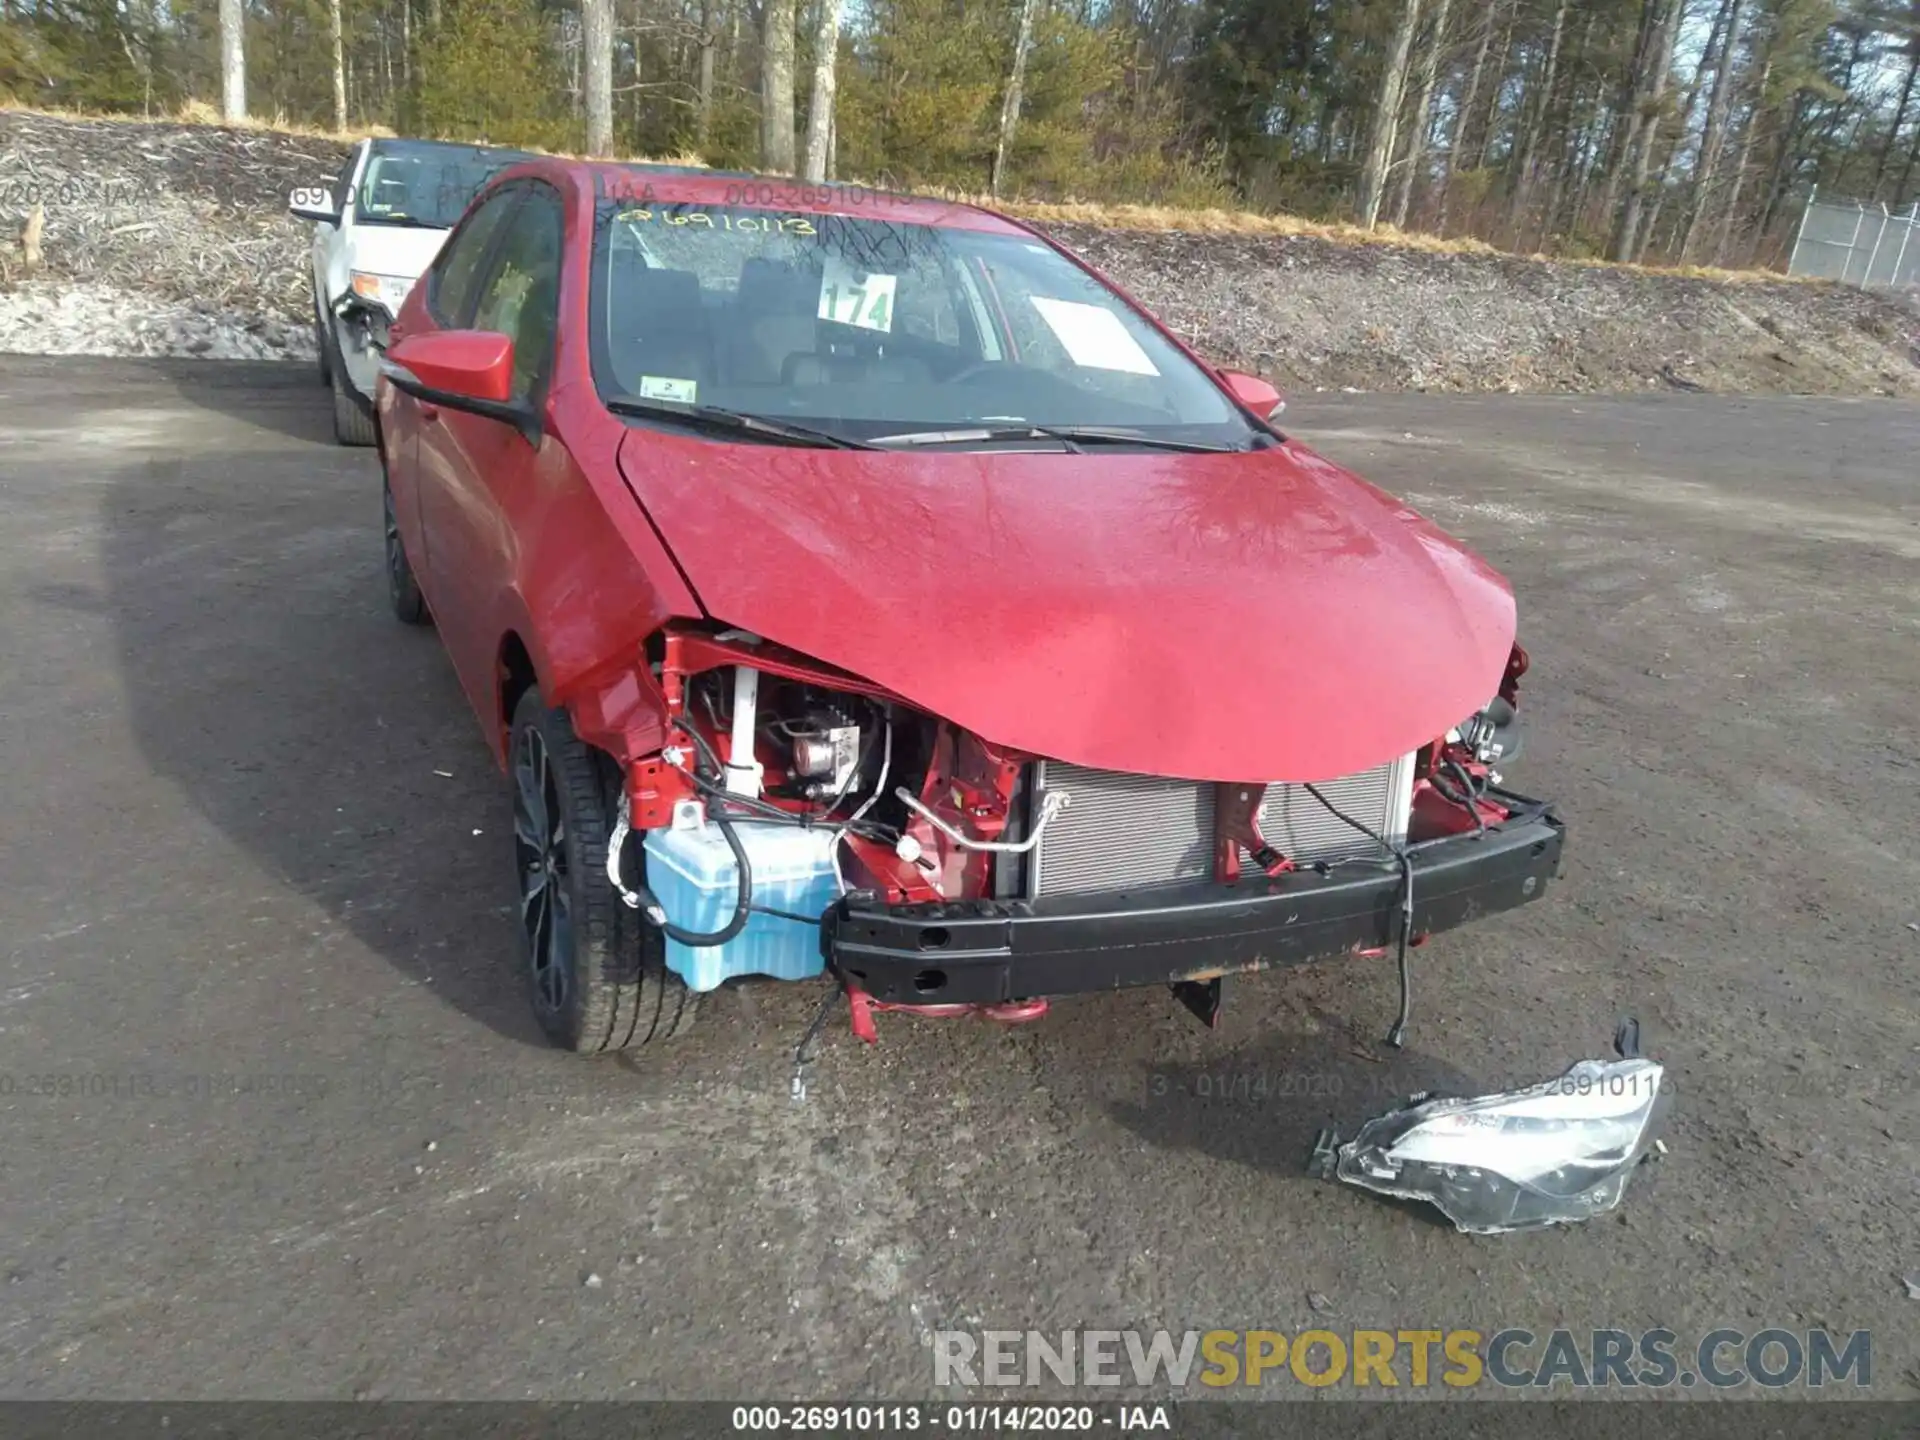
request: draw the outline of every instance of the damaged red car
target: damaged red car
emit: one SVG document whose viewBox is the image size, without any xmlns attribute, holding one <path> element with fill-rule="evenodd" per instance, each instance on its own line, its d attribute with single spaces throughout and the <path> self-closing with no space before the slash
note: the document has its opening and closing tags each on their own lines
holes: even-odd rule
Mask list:
<svg viewBox="0 0 1920 1440">
<path fill-rule="evenodd" d="M 641 1046 L 685 1029 L 700 994 L 739 977 L 830 978 L 869 1039 L 876 1009 L 1031 1019 L 1054 997 L 1151 984 L 1211 1020 L 1230 975 L 1345 953 L 1400 956 L 1404 1024 L 1408 949 L 1433 933 L 1537 899 L 1558 869 L 1564 831 L 1550 808 L 1506 789 L 1497 768 L 1518 751 L 1516 605 L 1502 577 L 1420 516 L 1275 428 L 1279 396 L 1259 379 L 1213 369 L 1084 262 L 1020 222 L 961 204 L 707 172 L 542 159 L 508 170 L 478 196 L 397 318 L 377 394 L 389 592 L 400 619 L 436 625 L 512 791 L 514 868 L 532 1008 L 556 1044 L 587 1053 Z"/>
</svg>

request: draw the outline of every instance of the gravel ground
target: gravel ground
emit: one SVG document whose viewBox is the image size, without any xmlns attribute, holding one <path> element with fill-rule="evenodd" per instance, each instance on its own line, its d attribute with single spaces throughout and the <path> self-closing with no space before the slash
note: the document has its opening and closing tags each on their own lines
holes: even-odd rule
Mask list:
<svg viewBox="0 0 1920 1440">
<path fill-rule="evenodd" d="M 1211 359 L 1268 375 L 1288 390 L 1621 391 L 1662 388 L 1771 393 L 1920 395 L 1920 317 L 1892 301 L 1843 288 L 1778 282 L 1732 284 L 1521 258 L 1342 244 L 1314 238 L 1143 232 L 1058 224 L 1051 228 L 1145 302 Z M 22 284 L 18 255 L 0 255 L 0 352 L 307 358 L 305 250 L 309 229 L 283 214 L 287 190 L 337 173 L 346 148 L 334 140 L 223 127 L 68 120 L 15 111 L 0 113 L 0 226 L 11 239 L 36 199 L 45 206 L 45 276 Z"/>
<path fill-rule="evenodd" d="M 1054 226 L 1053 233 L 1112 275 L 1201 352 L 1220 362 L 1267 374 L 1291 389 L 1352 388 L 1373 391 L 1613 392 L 1652 388 L 1769 393 L 1920 395 L 1920 318 L 1880 297 L 1841 287 L 1781 281 L 1728 283 L 1615 268 L 1495 256 L 1341 244 L 1315 238 L 1121 232 L 1081 226 Z"/>
</svg>

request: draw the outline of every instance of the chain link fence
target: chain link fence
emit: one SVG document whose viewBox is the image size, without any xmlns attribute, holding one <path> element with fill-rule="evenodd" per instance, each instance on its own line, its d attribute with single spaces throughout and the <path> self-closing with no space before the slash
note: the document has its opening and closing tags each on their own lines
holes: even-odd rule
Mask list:
<svg viewBox="0 0 1920 1440">
<path fill-rule="evenodd" d="M 1920 201 L 1907 213 L 1890 213 L 1885 206 L 1819 199 L 1817 191 L 1810 197 L 1789 261 L 1789 274 L 1842 282 L 1864 288 L 1920 288 Z"/>
</svg>

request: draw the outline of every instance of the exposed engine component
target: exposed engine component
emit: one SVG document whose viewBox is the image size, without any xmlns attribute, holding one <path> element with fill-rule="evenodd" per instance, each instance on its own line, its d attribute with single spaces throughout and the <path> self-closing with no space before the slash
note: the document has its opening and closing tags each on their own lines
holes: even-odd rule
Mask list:
<svg viewBox="0 0 1920 1440">
<path fill-rule="evenodd" d="M 734 681 L 728 759 L 726 769 L 726 789 L 734 794 L 757 798 L 760 792 L 763 768 L 755 757 L 759 672 L 750 666 L 736 666 L 733 671 Z"/>
<path fill-rule="evenodd" d="M 828 813 L 849 798 L 872 791 L 882 713 L 875 702 L 741 667 L 702 674 L 691 688 L 690 707 L 710 738 L 728 736 L 727 788 L 735 794 L 787 803 L 806 802 L 792 813 L 800 819 L 822 806 Z"/>
<path fill-rule="evenodd" d="M 1056 815 L 1070 804 L 1071 795 L 1063 790 L 1050 791 L 1043 798 L 1040 812 L 1026 838 L 1018 841 L 982 841 L 962 834 L 903 787 L 896 787 L 894 794 L 899 801 L 958 846 L 975 852 L 1005 854 L 1026 854 L 1042 841 L 1047 827 Z M 904 835 L 897 850 L 904 859 L 916 859 L 921 851 L 918 842 Z M 905 847 L 911 840 L 913 847 L 910 853 Z"/>
<path fill-rule="evenodd" d="M 1495 697 L 1484 709 L 1460 723 L 1447 738 L 1464 746 L 1476 762 L 1483 764 L 1512 761 L 1521 753 L 1522 737 L 1515 706 L 1505 698 Z"/>
<path fill-rule="evenodd" d="M 786 740 L 798 795 L 812 801 L 838 800 L 850 793 L 861 759 L 862 729 L 848 707 L 830 703 L 812 704 L 797 717 L 776 721 L 772 729 Z"/>
</svg>

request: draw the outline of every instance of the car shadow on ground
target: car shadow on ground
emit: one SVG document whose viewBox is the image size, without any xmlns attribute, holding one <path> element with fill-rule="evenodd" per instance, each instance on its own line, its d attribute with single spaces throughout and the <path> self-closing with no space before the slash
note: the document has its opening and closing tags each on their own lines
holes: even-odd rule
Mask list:
<svg viewBox="0 0 1920 1440">
<path fill-rule="evenodd" d="M 541 1044 L 520 987 L 505 789 L 434 631 L 399 624 L 387 605 L 376 471 L 364 453 L 332 447 L 318 385 L 300 386 L 300 405 L 268 403 L 282 430 L 329 446 L 226 447 L 229 426 L 192 454 L 160 453 L 123 464 L 101 494 L 100 543 L 104 594 L 45 601 L 107 613 L 133 733 L 143 755 L 236 849 L 232 883 L 203 903 L 263 917 L 262 955 L 296 946 L 342 955 L 322 938 L 340 926 L 411 981 L 504 1036 Z M 208 366 L 191 368 L 180 383 L 203 404 L 258 423 L 257 386 L 232 388 Z M 321 923 L 285 901 L 289 888 L 327 918 Z M 174 828 L 171 844 L 197 843 Z"/>
<path fill-rule="evenodd" d="M 1472 1096 L 1493 1087 L 1418 1048 L 1391 1049 L 1374 1037 L 1360 1037 L 1343 1017 L 1323 1014 L 1308 1030 L 1297 1026 L 1259 1035 L 1242 1046 L 1194 1063 L 1149 1063 L 1125 1095 L 1109 1104 L 1110 1118 L 1155 1147 L 1173 1152 L 1192 1152 L 1271 1173 L 1279 1178 L 1322 1184 L 1308 1170 L 1316 1140 L 1325 1130 L 1349 1140 L 1366 1120 L 1398 1108 L 1417 1092 Z M 1426 1219 L 1439 1220 L 1437 1213 L 1418 1205 L 1407 1208 Z"/>
<path fill-rule="evenodd" d="M 236 361 L 185 359 L 154 359 L 141 364 L 165 379 L 183 401 L 196 408 L 301 441 L 335 446 L 331 392 L 320 380 L 317 361 Z M 371 460 L 372 450 L 361 452 Z"/>
</svg>

